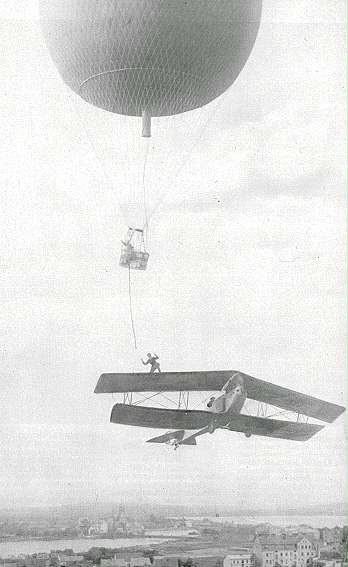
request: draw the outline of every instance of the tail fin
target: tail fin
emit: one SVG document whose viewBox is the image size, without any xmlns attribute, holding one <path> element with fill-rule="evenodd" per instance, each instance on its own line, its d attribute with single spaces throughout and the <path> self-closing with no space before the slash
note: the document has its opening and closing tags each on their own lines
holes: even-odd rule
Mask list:
<svg viewBox="0 0 348 567">
<path fill-rule="evenodd" d="M 172 441 L 179 441 L 181 442 L 185 434 L 185 430 L 177 430 L 179 431 L 167 432 L 166 434 L 156 437 L 147 440 L 148 443 L 168 443 Z"/>
</svg>

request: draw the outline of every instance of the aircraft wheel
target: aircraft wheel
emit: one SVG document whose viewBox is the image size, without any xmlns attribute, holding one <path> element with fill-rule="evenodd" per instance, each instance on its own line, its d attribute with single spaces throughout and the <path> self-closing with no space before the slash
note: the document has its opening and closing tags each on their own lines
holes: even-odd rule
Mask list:
<svg viewBox="0 0 348 567">
<path fill-rule="evenodd" d="M 246 438 L 250 438 L 252 434 L 250 432 L 246 432 L 245 434 Z"/>
</svg>

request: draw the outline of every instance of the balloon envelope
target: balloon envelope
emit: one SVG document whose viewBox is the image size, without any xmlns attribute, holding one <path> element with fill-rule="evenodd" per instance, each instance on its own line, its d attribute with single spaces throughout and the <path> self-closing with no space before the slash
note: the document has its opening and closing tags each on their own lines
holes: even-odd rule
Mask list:
<svg viewBox="0 0 348 567">
<path fill-rule="evenodd" d="M 235 80 L 246 63 L 255 41 L 260 21 L 262 0 L 40 0 L 42 26 L 51 55 L 65 83 L 76 93 L 93 105 L 118 114 L 140 116 L 144 111 L 153 117 L 177 114 L 203 106 L 222 94 Z"/>
</svg>

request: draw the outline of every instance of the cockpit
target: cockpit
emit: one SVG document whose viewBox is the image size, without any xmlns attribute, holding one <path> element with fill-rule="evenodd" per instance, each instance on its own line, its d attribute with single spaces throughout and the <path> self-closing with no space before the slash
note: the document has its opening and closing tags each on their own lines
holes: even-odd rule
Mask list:
<svg viewBox="0 0 348 567">
<path fill-rule="evenodd" d="M 226 394 L 231 392 L 235 390 L 239 393 L 242 393 L 244 390 L 244 382 L 242 376 L 237 372 L 232 375 L 222 389 Z"/>
</svg>

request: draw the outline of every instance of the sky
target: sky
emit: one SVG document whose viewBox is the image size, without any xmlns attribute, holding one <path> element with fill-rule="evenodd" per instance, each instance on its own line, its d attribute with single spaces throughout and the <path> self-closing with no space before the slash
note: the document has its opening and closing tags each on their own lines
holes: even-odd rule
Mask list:
<svg viewBox="0 0 348 567">
<path fill-rule="evenodd" d="M 222 431 L 200 438 L 197 447 L 168 448 L 144 443 L 157 431 L 111 425 L 108 418 L 115 399 L 92 393 L 101 372 L 141 371 L 140 357 L 153 350 L 159 354 L 163 371 L 233 369 L 345 406 L 346 346 L 346 178 L 345 1 L 333 0 L 264 0 L 263 18 L 254 50 L 234 86 L 213 104 L 185 116 L 154 121 L 146 172 L 146 192 L 152 214 L 149 233 L 149 270 L 131 276 L 138 349 L 135 353 L 130 325 L 127 272 L 118 267 L 120 243 L 143 189 L 141 179 L 145 151 L 138 120 L 114 116 L 85 104 L 63 84 L 47 52 L 41 32 L 35 1 L 2 0 L 1 29 L 2 88 L 1 101 L 1 220 L 0 247 L 2 307 L 1 318 L 0 507 L 128 500 L 144 502 L 267 508 L 331 503 L 346 500 L 346 419 L 345 414 L 305 444 L 244 436 Z"/>
</svg>

